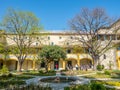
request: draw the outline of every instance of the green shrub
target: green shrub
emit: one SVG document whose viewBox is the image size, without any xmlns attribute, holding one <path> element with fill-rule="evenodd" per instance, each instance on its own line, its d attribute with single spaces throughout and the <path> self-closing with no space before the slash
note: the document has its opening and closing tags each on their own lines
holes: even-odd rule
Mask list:
<svg viewBox="0 0 120 90">
<path fill-rule="evenodd" d="M 111 75 L 111 73 L 109 71 L 105 70 L 104 73 L 106 75 Z"/>
<path fill-rule="evenodd" d="M 89 86 L 90 85 L 77 85 L 75 86 L 65 87 L 64 90 L 91 90 Z"/>
<path fill-rule="evenodd" d="M 64 90 L 70 90 L 70 87 L 64 87 Z"/>
<path fill-rule="evenodd" d="M 48 73 L 55 73 L 57 71 L 53 70 L 49 70 Z"/>
<path fill-rule="evenodd" d="M 9 72 L 8 77 L 13 77 L 13 75 L 14 74 L 10 73 Z"/>
<path fill-rule="evenodd" d="M 5 75 L 9 73 L 9 71 L 7 67 L 5 66 L 7 65 L 3 65 L 2 70 L 1 68 L 0 72 L 3 76 L 4 73 Z"/>
<path fill-rule="evenodd" d="M 8 75 L 4 74 L 0 75 L 4 78 L 7 78 Z"/>
<path fill-rule="evenodd" d="M 68 70 L 64 69 L 62 70 L 60 71 L 62 72 L 66 71 Z"/>
<path fill-rule="evenodd" d="M 5 88 L 3 89 L 10 87 L 11 86 L 24 85 L 26 84 L 25 81 L 21 80 L 11 80 L 13 81 L 5 80 L 1 80 L 0 83 L 0 88 Z M 6 90 L 10 90 L 12 89 L 8 89 Z M 15 88 L 14 90 L 16 90 Z"/>
<path fill-rule="evenodd" d="M 120 86 L 120 82 L 118 81 L 108 81 L 106 82 L 105 83 L 105 84 L 115 86 Z"/>
<path fill-rule="evenodd" d="M 90 88 L 91 86 L 91 90 L 106 90 L 105 86 L 103 84 L 97 83 L 91 83 Z"/>
<path fill-rule="evenodd" d="M 86 85 L 82 85 L 70 86 L 64 88 L 64 90 L 117 90 L 114 88 L 105 87 L 103 84 L 105 84 L 101 81 L 91 81 L 91 83 Z"/>
<path fill-rule="evenodd" d="M 39 70 L 39 73 L 43 74 L 44 73 L 43 70 Z"/>
<path fill-rule="evenodd" d="M 110 88 L 106 87 L 106 90 L 117 90 L 114 88 Z"/>
<path fill-rule="evenodd" d="M 102 65 L 98 64 L 97 66 L 97 70 L 100 71 L 102 71 L 104 69 L 104 65 Z"/>
</svg>

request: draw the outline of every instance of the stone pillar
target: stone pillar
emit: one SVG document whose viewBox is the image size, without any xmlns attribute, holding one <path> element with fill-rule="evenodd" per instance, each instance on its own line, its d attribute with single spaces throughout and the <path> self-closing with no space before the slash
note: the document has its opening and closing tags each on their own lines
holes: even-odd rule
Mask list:
<svg viewBox="0 0 120 90">
<path fill-rule="evenodd" d="M 118 49 L 116 48 L 113 49 L 113 54 L 114 58 L 112 59 L 114 59 L 113 64 L 114 62 L 114 66 L 112 66 L 114 70 L 115 69 L 120 69 L 120 64 L 118 52 L 120 52 L 120 51 L 116 50 Z"/>
<path fill-rule="evenodd" d="M 34 59 L 33 62 L 33 70 L 35 70 L 36 64 L 34 63 L 36 63 Z"/>
<path fill-rule="evenodd" d="M 77 58 L 77 63 L 79 67 L 80 65 L 80 54 L 77 54 L 78 60 Z"/>
<path fill-rule="evenodd" d="M 120 51 L 116 51 L 116 63 L 117 69 L 120 69 L 120 65 L 119 56 L 118 54 Z"/>
<path fill-rule="evenodd" d="M 77 59 L 77 63 L 79 67 L 80 65 L 80 59 Z"/>
<path fill-rule="evenodd" d="M 20 68 L 19 64 L 19 60 L 17 63 L 17 71 L 19 71 L 19 66 Z"/>
<path fill-rule="evenodd" d="M 51 70 L 50 66 L 51 68 L 50 64 L 51 66 L 51 64 L 52 63 L 48 64 L 48 70 Z"/>
<path fill-rule="evenodd" d="M 66 68 L 64 59 L 63 62 L 63 67 L 61 68 L 65 69 Z"/>
</svg>

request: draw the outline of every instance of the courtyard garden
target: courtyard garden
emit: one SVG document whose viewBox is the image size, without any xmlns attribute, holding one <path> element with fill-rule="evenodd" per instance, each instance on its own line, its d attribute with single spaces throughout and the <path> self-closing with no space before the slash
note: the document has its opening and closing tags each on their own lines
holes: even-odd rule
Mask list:
<svg viewBox="0 0 120 90">
<path fill-rule="evenodd" d="M 97 62 L 95 61 L 100 61 L 99 58 L 101 54 L 109 49 L 109 48 L 114 46 L 115 45 L 111 45 L 111 40 L 105 43 L 107 44 L 101 46 L 102 41 L 103 43 L 102 37 L 104 37 L 99 35 L 98 30 L 102 27 L 108 27 L 101 22 L 106 22 L 106 23 L 110 22 L 106 20 L 106 16 L 103 11 L 105 10 L 100 9 L 96 8 L 92 10 L 89 10 L 83 9 L 80 15 L 82 16 L 73 17 L 75 18 L 71 19 L 71 22 L 72 20 L 70 27 L 72 25 L 71 29 L 75 30 L 76 35 L 74 33 L 72 37 L 70 35 L 70 41 L 68 36 L 63 42 L 68 46 L 63 45 L 66 47 L 61 47 L 62 45 L 54 45 L 54 42 L 50 40 L 50 37 L 48 33 L 44 34 L 40 34 L 46 36 L 41 38 L 40 39 L 39 34 L 40 30 L 43 28 L 39 26 L 39 20 L 33 13 L 20 11 L 12 9 L 7 11 L 8 13 L 4 18 L 1 26 L 9 31 L 9 33 L 14 35 L 14 38 L 11 38 L 10 34 L 4 33 L 5 38 L 6 37 L 5 41 L 8 37 L 12 41 L 8 42 L 8 46 L 4 41 L 1 45 L 1 52 L 4 56 L 4 60 L 2 61 L 1 59 L 1 63 L 0 66 L 3 66 L 1 70 L 0 71 L 0 89 L 13 90 L 52 90 L 54 86 L 54 90 L 64 89 L 65 90 L 119 90 L 120 88 L 120 71 L 118 70 L 101 70 L 104 69 L 104 65 L 100 64 L 96 67 Z M 14 62 L 16 63 L 14 70 L 19 70 L 17 71 L 8 71 L 8 68 L 5 65 L 9 66 L 9 69 L 13 69 L 12 64 L 13 63 L 9 63 L 12 65 L 7 64 L 3 65 L 3 61 L 5 64 L 7 60 L 7 56 L 10 54 L 11 55 L 12 54 L 16 57 Z M 36 70 L 36 63 L 40 66 L 43 61 L 45 70 Z M 52 42 L 52 43 L 48 45 L 44 45 L 41 47 L 42 43 L 40 42 L 46 42 L 46 38 Z M 83 32 L 84 32 L 86 36 L 78 39 L 78 37 L 74 38 L 73 37 L 73 36 L 77 35 L 82 36 Z M 41 78 L 44 78 L 45 80 L 50 79 L 49 84 L 47 83 L 42 82 Z M 64 70 L 57 72 L 59 71 L 50 70 L 48 69 L 53 69 L 57 70 L 60 68 L 64 69 L 68 68 L 68 70 Z M 9 42 L 10 44 L 13 40 L 15 45 L 11 46 L 8 49 Z M 110 61 L 108 67 L 109 65 L 109 69 L 112 69 L 113 63 L 112 65 L 112 61 Z M 67 61 L 68 58 L 69 63 L 61 62 L 61 64 L 58 62 L 62 60 Z M 72 70 L 74 66 L 72 62 L 73 60 L 75 65 L 76 70 Z M 66 83 L 62 82 L 61 77 L 62 79 L 64 75 L 65 82 Z M 79 66 L 76 64 L 81 64 L 80 67 L 81 70 L 77 70 Z M 78 45 L 71 45 L 75 42 L 77 41 Z M 55 67 L 51 68 L 51 65 L 54 61 L 54 66 Z M 70 47 L 68 47 L 70 42 L 66 42 L 66 40 L 71 42 Z M 100 17 L 100 21 L 99 23 L 98 18 L 95 17 L 98 15 L 97 17 Z M 106 59 L 112 60 L 111 56 Z M 104 61 L 106 58 L 106 54 L 104 54 Z M 89 18 L 86 18 L 86 13 L 87 15 L 88 13 Z M 76 26 L 76 21 L 80 27 Z M 8 28 L 10 24 L 13 27 Z M 85 23 L 90 23 L 90 22 L 92 23 L 88 25 Z M 94 71 L 92 70 L 87 70 L 90 69 L 94 69 Z M 93 19 L 92 22 L 91 21 L 91 17 Z M 83 28 L 81 27 L 85 27 L 85 31 Z M 95 27 L 91 29 L 88 29 L 92 27 Z M 36 42 L 36 46 L 32 46 L 35 44 Z M 79 58 L 82 56 L 83 54 L 83 58 Z M 99 69 L 97 72 L 96 68 Z M 74 29 L 72 28 L 73 26 L 74 24 Z M 85 45 L 83 46 L 78 46 L 80 45 Z M 29 71 L 28 69 L 33 69 Z M 67 82 L 69 80 L 72 82 Z M 67 85 L 63 87 L 62 88 L 63 85 Z M 98 40 L 98 36 L 100 36 L 99 38 Z M 9 58 L 10 60 L 13 58 Z M 37 69 L 41 68 L 40 67 L 37 68 Z M 50 86 L 51 84 L 52 82 L 52 86 Z M 109 16 L 108 19 L 110 19 Z M 80 20 L 78 21 L 75 20 Z M 98 25 L 95 24 L 100 24 Z M 34 60 L 33 62 L 31 61 Z M 16 64 L 18 63 L 19 65 Z"/>
<path fill-rule="evenodd" d="M 106 89 L 111 90 L 120 90 L 120 70 L 111 70 L 95 71 L 90 70 L 86 71 L 77 70 L 69 71 L 64 70 L 59 72 L 62 74 L 60 75 L 68 77 L 71 76 L 73 76 L 81 78 L 89 79 L 90 80 L 89 84 L 76 85 L 72 84 L 69 86 L 64 87 L 64 90 L 108 90 Z M 52 90 L 52 89 L 49 85 L 44 87 L 45 86 L 40 85 L 36 85 L 34 82 L 30 84 L 27 84 L 26 81 L 31 79 L 31 80 L 37 77 L 37 78 L 39 77 L 56 76 L 57 71 L 51 70 L 47 72 L 45 70 L 33 71 L 35 70 L 27 71 L 19 72 L 15 71 L 9 72 L 7 68 L 5 67 L 3 67 L 0 71 L 1 75 L 0 73 L 0 89 L 3 90 L 1 89 L 8 90 Z"/>
<path fill-rule="evenodd" d="M 13 71 L 11 72 L 7 70 L 9 69 L 5 66 L 3 66 L 3 67 L 0 71 L 0 90 L 2 89 L 7 90 L 24 90 L 22 89 L 29 90 L 34 90 L 32 89 L 39 90 L 51 90 L 49 86 L 48 87 L 44 87 L 39 85 L 32 85 L 34 84 L 28 85 L 26 84 L 26 80 L 28 80 L 34 78 L 38 76 L 50 76 L 55 75 L 55 72 L 57 71 L 51 71 L 45 72 L 41 70 L 39 71 L 25 71 L 21 72 Z"/>
</svg>

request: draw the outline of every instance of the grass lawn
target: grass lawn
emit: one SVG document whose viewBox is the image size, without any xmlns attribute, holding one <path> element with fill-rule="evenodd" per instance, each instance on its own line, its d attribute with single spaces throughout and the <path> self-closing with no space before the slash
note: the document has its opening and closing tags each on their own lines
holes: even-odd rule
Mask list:
<svg viewBox="0 0 120 90">
<path fill-rule="evenodd" d="M 112 80 L 108 81 L 96 80 L 94 81 L 90 81 L 92 82 L 100 84 L 110 85 L 111 86 L 116 86 L 120 87 L 120 81 L 110 81 Z"/>
<path fill-rule="evenodd" d="M 31 76 L 21 75 L 17 75 L 9 74 L 8 75 L 4 75 L 0 76 L 0 88 L 5 88 L 13 86 L 23 85 L 27 84 L 25 82 L 26 79 L 34 78 Z"/>
<path fill-rule="evenodd" d="M 77 70 L 79 71 L 75 70 L 70 70 L 72 71 L 63 71 L 62 74 L 65 75 L 71 75 L 69 76 L 74 75 L 78 75 L 89 74 L 97 72 L 95 71 L 90 70 L 88 71 L 83 71 Z"/>
<path fill-rule="evenodd" d="M 23 75 L 27 75 L 40 76 L 51 76 L 56 75 L 56 71 L 50 70 L 52 71 L 45 72 L 41 70 L 39 71 L 35 71 L 23 72 Z"/>
<path fill-rule="evenodd" d="M 84 76 L 82 77 L 91 78 L 107 78 L 120 79 L 120 70 L 112 70 L 114 71 L 110 70 L 106 70 L 102 72 L 98 72 L 95 74 Z"/>
<path fill-rule="evenodd" d="M 30 79 L 35 77 L 33 76 L 49 76 L 56 75 L 56 71 L 50 71 L 46 72 L 42 71 L 25 71 L 23 72 L 13 72 L 13 74 L 7 74 L 9 75 L 5 74 L 7 75 L 1 75 L 0 78 L 0 89 L 8 88 L 15 87 L 19 87 L 21 85 L 26 85 L 25 80 Z M 41 90 L 45 90 L 47 89 L 43 89 Z M 51 90 L 50 88 L 49 90 Z"/>
</svg>

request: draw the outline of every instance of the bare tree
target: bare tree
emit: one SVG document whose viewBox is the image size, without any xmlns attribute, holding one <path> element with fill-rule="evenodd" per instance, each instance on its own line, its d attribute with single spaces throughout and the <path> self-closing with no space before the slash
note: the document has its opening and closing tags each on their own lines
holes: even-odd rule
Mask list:
<svg viewBox="0 0 120 90">
<path fill-rule="evenodd" d="M 40 32 L 38 31 L 42 28 L 41 27 L 39 24 L 39 20 L 33 13 L 29 12 L 20 11 L 12 9 L 8 9 L 8 13 L 7 11 L 6 15 L 3 20 L 2 24 L 2 28 L 6 30 L 5 36 L 6 36 L 8 44 L 11 45 L 11 49 L 12 53 L 13 54 L 17 57 L 19 66 L 19 71 L 21 71 L 22 67 L 22 65 L 24 61 L 28 55 L 30 51 L 29 51 L 32 45 L 33 45 L 35 34 L 33 33 L 38 32 Z"/>
<path fill-rule="evenodd" d="M 119 28 L 115 25 L 112 23 L 116 20 L 113 20 L 113 18 L 110 18 L 106 13 L 104 9 L 100 8 L 95 8 L 92 10 L 91 10 L 87 8 L 83 8 L 83 10 L 82 8 L 80 14 L 76 15 L 72 20 L 71 18 L 70 24 L 71 30 L 72 28 L 73 33 L 75 33 L 74 41 L 76 41 L 80 43 L 78 44 L 83 46 L 82 47 L 86 49 L 87 47 L 88 51 L 88 54 L 92 57 L 93 61 L 93 67 L 95 71 L 97 63 L 99 61 L 99 57 L 105 53 L 111 46 L 112 45 L 111 41 L 112 41 L 110 34 L 115 34 Z"/>
</svg>

